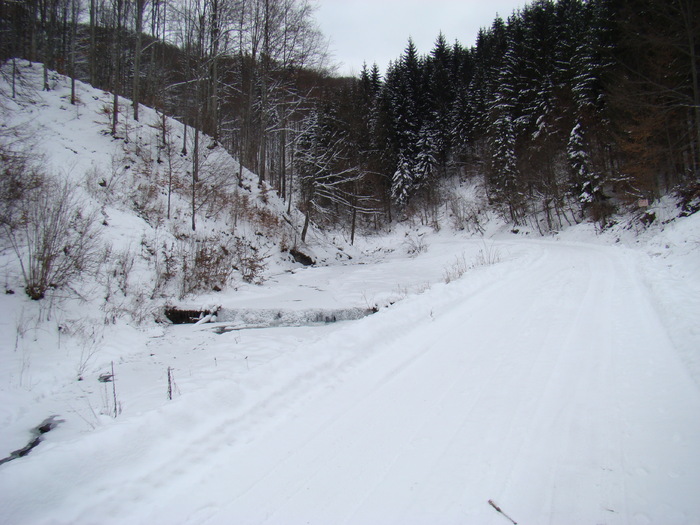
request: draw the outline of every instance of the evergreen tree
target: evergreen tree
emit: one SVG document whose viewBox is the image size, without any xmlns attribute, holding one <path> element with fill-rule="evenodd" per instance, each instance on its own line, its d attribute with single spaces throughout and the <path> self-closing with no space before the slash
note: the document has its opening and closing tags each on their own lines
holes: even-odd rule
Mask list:
<svg viewBox="0 0 700 525">
<path fill-rule="evenodd" d="M 518 181 L 519 175 L 516 151 L 516 141 L 514 116 L 516 105 L 516 95 L 513 83 L 515 66 L 517 59 L 514 46 L 509 45 L 499 77 L 499 86 L 495 93 L 489 113 L 491 120 L 488 132 L 490 164 L 488 183 L 495 201 L 506 206 L 511 220 L 517 224 L 523 219 L 523 203 Z"/>
<path fill-rule="evenodd" d="M 450 125 L 449 134 L 449 140 L 451 147 L 451 152 L 454 162 L 461 162 L 465 160 L 470 140 L 470 123 L 474 118 L 471 109 L 468 89 L 473 73 L 473 64 L 471 52 L 463 48 L 457 41 L 453 48 L 454 91 L 449 120 Z"/>
<path fill-rule="evenodd" d="M 397 166 L 392 178 L 391 195 L 394 202 L 401 208 L 406 205 L 417 188 L 417 181 L 418 177 L 417 173 L 415 160 L 406 156 L 405 152 L 399 152 Z"/>
<path fill-rule="evenodd" d="M 456 85 L 455 63 L 452 55 L 452 51 L 445 41 L 444 35 L 440 33 L 433 50 L 426 62 L 427 89 L 426 96 L 426 112 L 427 124 L 424 124 L 421 133 L 430 136 L 429 142 L 423 137 L 423 146 L 418 148 L 423 156 L 426 152 L 427 145 L 430 144 L 431 149 L 430 153 L 442 176 L 446 176 L 452 150 L 452 111 L 455 99 Z"/>
<path fill-rule="evenodd" d="M 441 148 L 438 144 L 440 134 L 435 132 L 431 126 L 426 125 L 420 130 L 417 148 L 417 153 L 415 165 L 414 180 L 414 186 L 416 190 L 424 186 L 434 183 L 439 163 L 437 159 L 441 152 Z"/>
<path fill-rule="evenodd" d="M 567 149 L 567 153 L 573 176 L 574 183 L 577 190 L 576 198 L 584 205 L 593 203 L 602 199 L 602 188 L 600 177 L 592 170 L 588 150 L 581 123 L 577 122 L 570 134 Z"/>
<path fill-rule="evenodd" d="M 399 206 L 404 206 L 421 185 L 420 175 L 417 170 L 419 134 L 422 126 L 423 116 L 421 111 L 423 102 L 421 62 L 413 42 L 410 38 L 403 56 L 388 73 L 386 85 L 390 115 L 398 159 L 392 179 L 391 196 Z"/>
</svg>

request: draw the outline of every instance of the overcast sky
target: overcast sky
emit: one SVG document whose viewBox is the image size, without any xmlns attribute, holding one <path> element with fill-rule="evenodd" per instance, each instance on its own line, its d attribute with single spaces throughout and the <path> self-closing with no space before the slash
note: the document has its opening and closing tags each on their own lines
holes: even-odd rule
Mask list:
<svg viewBox="0 0 700 525">
<path fill-rule="evenodd" d="M 490 26 L 497 14 L 505 19 L 516 9 L 526 5 L 526 0 L 317 0 L 316 18 L 325 36 L 331 39 L 331 52 L 336 63 L 343 63 L 338 70 L 339 74 L 349 75 L 359 73 L 364 61 L 370 66 L 376 61 L 383 74 L 390 60 L 396 60 L 405 48 L 410 35 L 413 39 L 421 56 L 432 49 L 438 35 L 441 30 L 449 43 L 458 40 L 467 47 L 474 44 L 479 28 Z"/>
</svg>

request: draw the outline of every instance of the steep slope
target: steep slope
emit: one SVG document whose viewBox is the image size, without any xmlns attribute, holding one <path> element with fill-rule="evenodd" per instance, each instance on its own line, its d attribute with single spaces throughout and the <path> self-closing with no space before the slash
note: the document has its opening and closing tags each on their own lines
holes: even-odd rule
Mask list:
<svg viewBox="0 0 700 525">
<path fill-rule="evenodd" d="M 133 121 L 130 100 L 121 98 L 116 134 L 112 134 L 112 96 L 77 81 L 77 104 L 70 104 L 70 80 L 53 72 L 50 76 L 51 90 L 43 92 L 42 65 L 18 61 L 17 95 L 11 99 L 9 85 L 0 86 L 3 107 L 2 142 L 10 148 L 30 156 L 33 166 L 48 176 L 69 184 L 70 191 L 78 195 L 85 213 L 96 212 L 95 220 L 101 223 L 101 237 L 121 259 L 133 260 L 135 269 L 145 271 L 142 281 L 156 281 L 151 291 L 151 297 L 178 297 L 236 283 L 264 281 L 264 268 L 293 260 L 286 252 L 295 242 L 297 216 L 285 214 L 285 206 L 265 184 L 259 185 L 257 176 L 244 169 L 218 144 L 201 134 L 197 166 L 199 175 L 194 182 L 194 133 L 175 120 L 166 117 L 150 108 L 142 107 L 140 122 Z M 228 274 L 215 263 L 226 254 L 238 269 Z M 203 270 L 208 262 L 212 275 L 205 275 Z M 185 277 L 167 282 L 174 273 Z M 14 276 L 5 278 L 10 283 Z"/>
</svg>

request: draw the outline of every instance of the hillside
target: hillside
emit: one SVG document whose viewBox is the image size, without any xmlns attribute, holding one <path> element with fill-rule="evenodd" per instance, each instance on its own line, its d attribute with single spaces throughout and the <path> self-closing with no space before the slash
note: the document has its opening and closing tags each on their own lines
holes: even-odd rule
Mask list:
<svg viewBox="0 0 700 525">
<path fill-rule="evenodd" d="M 150 299 L 183 298 L 194 293 L 265 280 L 267 269 L 293 268 L 293 257 L 287 252 L 296 245 L 299 218 L 296 213 L 286 214 L 286 205 L 255 175 L 244 169 L 218 144 L 205 135 L 200 135 L 194 203 L 193 198 L 194 130 L 143 106 L 139 123 L 131 119 L 131 101 L 121 98 L 116 136 L 111 134 L 112 95 L 77 81 L 77 104 L 70 105 L 69 78 L 51 73 L 51 91 L 42 91 L 41 64 L 20 63 L 16 98 L 10 98 L 11 87 L 3 84 L 3 140 L 9 151 L 28 156 L 26 171 L 40 171 L 42 175 L 64 184 L 86 214 L 101 226 L 98 236 L 111 247 L 105 265 L 120 259 L 131 269 L 131 274 L 122 276 L 135 289 L 148 294 Z M 226 254 L 230 254 L 236 269 L 229 274 L 216 264 Z M 6 275 L 7 284 L 18 288 L 17 275 Z M 151 283 L 144 289 L 139 283 Z"/>
</svg>

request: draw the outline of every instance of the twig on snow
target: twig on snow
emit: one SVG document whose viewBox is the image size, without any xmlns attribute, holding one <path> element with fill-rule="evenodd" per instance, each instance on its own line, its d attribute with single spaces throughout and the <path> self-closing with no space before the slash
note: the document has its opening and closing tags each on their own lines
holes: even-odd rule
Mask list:
<svg viewBox="0 0 700 525">
<path fill-rule="evenodd" d="M 491 499 L 487 501 L 495 510 L 501 514 L 511 522 L 515 525 L 517 525 L 517 522 L 515 521 L 509 516 L 504 512 L 503 512 L 501 508 L 497 505 Z"/>
</svg>

